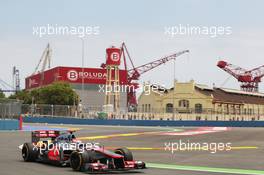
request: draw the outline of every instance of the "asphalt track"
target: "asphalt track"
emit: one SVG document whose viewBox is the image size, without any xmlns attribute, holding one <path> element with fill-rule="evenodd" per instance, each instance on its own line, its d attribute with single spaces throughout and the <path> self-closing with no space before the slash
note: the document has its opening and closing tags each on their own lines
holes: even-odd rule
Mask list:
<svg viewBox="0 0 264 175">
<path fill-rule="evenodd" d="M 98 173 L 101 174 L 143 174 L 164 175 L 168 174 L 191 175 L 201 175 L 250 174 L 264 174 L 264 161 L 263 157 L 264 153 L 264 128 L 223 128 L 202 128 L 191 128 L 151 127 L 133 127 L 111 126 L 82 126 L 64 125 L 24 124 L 24 131 L 1 131 L 0 134 L 0 175 L 59 175 L 88 174 L 80 172 L 73 172 L 70 167 L 63 168 L 45 164 L 23 162 L 21 155 L 21 151 L 17 147 L 23 143 L 30 141 L 30 130 L 46 129 L 50 128 L 55 129 L 65 129 L 72 128 L 80 130 L 75 135 L 84 142 L 97 142 L 106 147 L 112 149 L 120 147 L 129 147 L 133 152 L 135 159 L 145 161 L 149 169 L 135 171 L 123 172 L 116 172 Z M 175 143 L 179 144 L 181 140 L 182 143 L 189 143 L 212 144 L 214 143 L 221 144 L 231 143 L 231 150 L 226 147 L 224 151 L 222 148 L 213 153 L 215 149 L 208 150 L 209 147 L 203 147 L 199 150 L 178 149 L 173 152 L 168 150 L 169 143 L 173 144 L 176 149 Z"/>
</svg>

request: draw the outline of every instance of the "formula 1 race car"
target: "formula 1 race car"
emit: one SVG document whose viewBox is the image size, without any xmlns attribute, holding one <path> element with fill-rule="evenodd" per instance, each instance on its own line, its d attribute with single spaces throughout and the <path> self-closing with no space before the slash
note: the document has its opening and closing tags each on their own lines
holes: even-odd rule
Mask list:
<svg viewBox="0 0 264 175">
<path fill-rule="evenodd" d="M 145 163 L 141 161 L 137 161 L 133 160 L 133 156 L 131 152 L 126 148 L 122 148 L 118 149 L 112 151 L 104 149 L 104 147 L 94 143 L 84 143 L 76 139 L 75 135 L 72 133 L 75 131 L 68 131 L 61 133 L 60 131 L 46 130 L 40 131 L 34 131 L 30 134 L 32 135 L 31 143 L 25 143 L 21 145 L 22 151 L 22 156 L 25 161 L 37 162 L 41 162 L 53 164 L 60 166 L 71 166 L 73 170 L 78 171 L 95 171 L 118 170 L 122 170 L 141 169 L 146 168 Z"/>
</svg>

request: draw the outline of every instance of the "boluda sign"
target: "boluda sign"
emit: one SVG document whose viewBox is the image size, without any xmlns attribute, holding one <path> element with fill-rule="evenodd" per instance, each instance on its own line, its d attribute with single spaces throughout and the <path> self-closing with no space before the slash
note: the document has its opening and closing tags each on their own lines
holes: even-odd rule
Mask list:
<svg viewBox="0 0 264 175">
<path fill-rule="evenodd" d="M 107 74 L 106 73 L 106 69 L 98 68 L 90 68 L 72 67 L 56 67 L 51 69 L 44 72 L 44 79 L 41 79 L 41 74 L 36 74 L 26 78 L 26 89 L 35 88 L 43 85 L 47 85 L 50 84 L 55 81 L 63 81 L 71 83 L 82 83 L 82 81 L 87 84 L 105 84 L 106 82 L 106 78 Z M 120 73 L 120 84 L 127 84 L 127 72 L 124 70 L 120 70 L 119 75 Z"/>
<path fill-rule="evenodd" d="M 84 71 L 79 72 L 75 70 L 70 70 L 67 72 L 67 76 L 68 80 L 72 81 L 76 81 L 80 78 L 83 79 L 81 78 L 88 79 L 106 79 L 106 73 L 100 72 L 92 72 L 94 71 L 90 72 Z"/>
</svg>

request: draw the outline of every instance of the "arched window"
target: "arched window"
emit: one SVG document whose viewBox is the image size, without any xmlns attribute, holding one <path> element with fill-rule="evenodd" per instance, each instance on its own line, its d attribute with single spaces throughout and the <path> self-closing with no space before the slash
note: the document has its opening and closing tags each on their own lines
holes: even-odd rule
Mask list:
<svg viewBox="0 0 264 175">
<path fill-rule="evenodd" d="M 195 104 L 195 113 L 202 113 L 203 108 L 202 110 L 202 104 L 198 103 L 199 104 Z"/>
<path fill-rule="evenodd" d="M 179 103 L 179 107 L 184 108 L 189 108 L 189 101 L 187 100 L 180 100 Z"/>
<path fill-rule="evenodd" d="M 167 103 L 166 106 L 166 112 L 168 113 L 172 113 L 173 111 L 173 104 L 171 103 Z"/>
</svg>

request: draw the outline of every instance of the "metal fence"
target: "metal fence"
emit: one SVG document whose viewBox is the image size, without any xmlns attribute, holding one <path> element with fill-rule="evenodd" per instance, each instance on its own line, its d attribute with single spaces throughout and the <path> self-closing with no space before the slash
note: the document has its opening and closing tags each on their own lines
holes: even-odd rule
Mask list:
<svg viewBox="0 0 264 175">
<path fill-rule="evenodd" d="M 102 112 L 102 107 L 98 106 L 85 106 L 77 105 L 79 106 L 63 105 L 58 105 L 38 104 L 22 104 L 21 107 L 21 114 L 25 115 L 26 116 L 57 116 L 70 117 L 89 118 L 95 118 L 98 116 L 98 112 Z"/>
<path fill-rule="evenodd" d="M 185 110 L 176 108 L 174 109 L 166 109 L 164 108 L 144 110 L 138 108 L 132 112 L 107 113 L 105 116 L 102 106 L 84 106 L 80 105 L 76 106 L 64 105 L 33 104 L 22 104 L 22 101 L 4 99 L 0 99 L 0 118 L 17 118 L 19 114 L 26 116 L 31 116 L 35 117 L 44 116 L 50 116 L 63 117 L 96 119 L 101 118 L 115 119 L 136 120 L 221 120 L 225 121 L 234 120 L 243 120 L 247 121 L 252 120 L 264 120 L 264 115 L 261 111 L 257 110 L 249 112 L 245 112 L 242 110 L 238 113 L 229 112 L 225 111 L 216 111 L 210 108 L 206 109 L 199 110 L 195 109 L 189 109 Z"/>
<path fill-rule="evenodd" d="M 260 115 L 264 115 L 264 108 L 262 109 L 255 109 L 253 108 L 245 110 L 242 108 L 238 110 L 234 110 L 228 109 L 230 110 L 224 109 L 216 109 L 216 110 L 212 108 L 198 108 L 200 109 L 194 108 L 145 108 L 137 107 L 137 108 L 136 112 L 143 113 L 151 113 L 153 114 L 158 113 L 177 114 L 210 114 L 229 115 L 247 115 L 251 116 Z"/>
<path fill-rule="evenodd" d="M 18 118 L 19 114 L 21 114 L 21 111 L 22 101 L 9 99 L 0 99 L 0 118 Z"/>
</svg>

